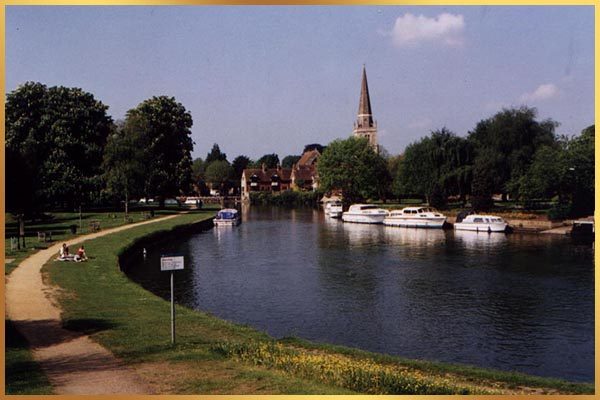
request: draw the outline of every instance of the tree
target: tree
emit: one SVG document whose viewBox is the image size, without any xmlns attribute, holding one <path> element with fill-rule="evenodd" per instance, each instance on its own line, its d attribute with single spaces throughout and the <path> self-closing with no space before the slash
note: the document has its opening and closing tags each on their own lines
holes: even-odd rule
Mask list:
<svg viewBox="0 0 600 400">
<path fill-rule="evenodd" d="M 101 166 L 104 146 L 113 124 L 112 120 L 106 113 L 108 107 L 95 99 L 93 95 L 78 88 L 48 87 L 40 83 L 28 82 L 7 95 L 6 108 L 6 131 L 7 175 L 22 173 L 20 180 L 33 178 L 30 185 L 10 179 L 7 180 L 7 197 L 10 201 L 7 206 L 20 208 L 21 201 L 14 202 L 25 195 L 30 198 L 30 204 L 34 204 L 41 208 L 58 205 L 72 207 L 85 201 L 92 201 L 99 196 L 102 184 L 101 175 Z"/>
<path fill-rule="evenodd" d="M 192 175 L 195 180 L 196 180 L 202 176 L 203 176 L 205 170 L 206 164 L 203 159 L 200 157 L 195 159 L 194 159 L 192 163 Z"/>
<path fill-rule="evenodd" d="M 282 167 L 285 168 L 290 168 L 300 160 L 301 156 L 291 155 L 287 155 L 289 156 L 284 157 L 281 163 Z"/>
<path fill-rule="evenodd" d="M 365 138 L 352 138 L 344 140 L 336 140 L 330 143 L 324 151 L 317 164 L 320 182 L 320 186 L 326 191 L 337 189 L 342 190 L 344 202 L 348 204 L 365 199 L 385 196 L 385 191 L 391 179 L 384 159 L 374 152 Z"/>
<path fill-rule="evenodd" d="M 277 154 L 273 153 L 271 154 L 266 154 L 264 155 L 255 162 L 253 166 L 256 168 L 262 168 L 262 165 L 265 164 L 267 169 L 268 168 L 276 168 L 279 164 L 279 158 Z"/>
<path fill-rule="evenodd" d="M 143 119 L 133 116 L 125 122 L 122 127 L 116 129 L 114 133 L 110 135 L 104 152 L 104 159 L 102 164 L 107 191 L 118 198 L 122 196 L 125 202 L 125 214 L 128 215 L 128 207 L 129 199 L 133 196 L 139 196 L 143 193 L 146 168 L 145 163 L 146 159 L 145 150 L 147 146 L 146 139 L 143 133 L 146 132 L 147 128 Z"/>
<path fill-rule="evenodd" d="M 534 155 L 532 163 L 526 173 L 522 175 L 518 182 L 518 187 L 514 188 L 522 199 L 526 201 L 530 201 L 536 199 L 549 199 L 558 194 L 560 203 L 563 198 L 563 187 L 568 167 L 566 163 L 566 155 L 564 147 L 550 146 L 544 145 L 539 148 Z"/>
<path fill-rule="evenodd" d="M 160 207 L 164 206 L 164 201 L 166 197 L 189 192 L 192 179 L 192 160 L 191 153 L 193 146 L 190 129 L 193 123 L 191 115 L 182 104 L 177 102 L 174 97 L 156 96 L 143 102 L 127 112 L 127 121 L 134 119 L 138 121 L 137 125 L 147 144 L 145 151 L 146 163 L 146 169 L 144 190 L 146 194 L 159 198 Z"/>
<path fill-rule="evenodd" d="M 446 128 L 434 131 L 428 136 L 423 138 L 419 141 L 411 144 L 406 148 L 402 161 L 398 166 L 394 187 L 397 195 L 421 195 L 434 207 L 445 207 L 447 196 L 452 195 L 459 195 L 464 201 L 466 194 L 470 193 L 472 171 L 473 153 L 472 148 L 466 139 L 457 136 Z"/>
<path fill-rule="evenodd" d="M 230 164 L 225 160 L 216 160 L 209 164 L 206 169 L 205 176 L 206 174 L 206 179 L 211 185 L 212 189 L 218 188 L 222 193 L 226 193 L 228 189 L 229 184 L 229 180 L 233 177 L 234 171 Z"/>
<path fill-rule="evenodd" d="M 321 154 L 324 152 L 325 148 L 325 146 L 323 146 L 317 143 L 312 143 L 314 144 L 309 144 L 305 145 L 303 152 L 304 153 L 308 151 L 316 150 L 320 152 Z"/>
<path fill-rule="evenodd" d="M 544 145 L 552 146 L 556 145 L 555 129 L 558 124 L 550 119 L 540 122 L 536 121 L 537 112 L 534 108 L 523 107 L 516 109 L 505 109 L 488 119 L 480 121 L 472 132 L 470 132 L 468 138 L 474 145 L 477 158 L 492 156 L 495 161 L 494 165 L 487 165 L 493 168 L 494 182 L 493 192 L 506 194 L 512 191 L 514 196 L 519 194 L 513 192 L 520 179 L 527 171 L 537 149 Z"/>
<path fill-rule="evenodd" d="M 594 213 L 595 189 L 595 130 L 595 126 L 592 125 L 583 130 L 579 136 L 572 139 L 568 142 L 566 151 L 567 181 L 567 187 L 570 191 L 572 199 L 572 211 L 574 216 L 588 215 Z"/>
<path fill-rule="evenodd" d="M 240 180 L 244 169 L 246 169 L 251 162 L 251 161 L 248 157 L 244 155 L 240 155 L 235 158 L 232 163 L 232 167 L 234 172 L 234 179 L 239 180 Z"/>
<path fill-rule="evenodd" d="M 214 143 L 212 148 L 210 152 L 208 153 L 207 154 L 205 161 L 205 166 L 207 166 L 211 163 L 215 161 L 225 161 L 227 158 L 226 154 L 221 152 L 218 144 Z"/>
</svg>

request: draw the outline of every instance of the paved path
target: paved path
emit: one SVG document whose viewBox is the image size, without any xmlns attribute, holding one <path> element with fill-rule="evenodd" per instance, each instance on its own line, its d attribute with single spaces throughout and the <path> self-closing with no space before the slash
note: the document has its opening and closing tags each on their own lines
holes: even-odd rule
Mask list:
<svg viewBox="0 0 600 400">
<path fill-rule="evenodd" d="M 5 300 L 7 317 L 13 321 L 16 327 L 25 337 L 31 346 L 34 359 L 38 362 L 48 377 L 56 394 L 147 394 L 152 392 L 132 370 L 126 367 L 107 350 L 85 335 L 63 329 L 61 325 L 61 310 L 50 301 L 52 288 L 42 282 L 41 268 L 49 259 L 56 256 L 62 243 L 58 243 L 50 248 L 38 252 L 24 260 L 7 278 Z M 105 230 L 95 233 L 78 237 L 65 243 L 71 246 L 92 239 L 138 226 L 177 217 L 173 215 L 152 220 Z"/>
</svg>

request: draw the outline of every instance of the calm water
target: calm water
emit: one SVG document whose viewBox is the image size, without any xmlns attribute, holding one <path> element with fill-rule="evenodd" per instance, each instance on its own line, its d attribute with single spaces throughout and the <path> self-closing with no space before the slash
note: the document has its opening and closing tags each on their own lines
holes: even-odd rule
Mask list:
<svg viewBox="0 0 600 400">
<path fill-rule="evenodd" d="M 186 254 L 186 270 L 176 272 L 176 302 L 229 320 L 250 325 L 277 337 L 294 336 L 412 358 L 462 363 L 579 381 L 593 381 L 594 364 L 593 251 L 591 243 L 575 243 L 571 239 L 551 235 L 485 234 L 350 224 L 325 218 L 321 212 L 309 210 L 260 209 L 253 207 L 244 214 L 244 222 L 236 228 L 218 228 L 149 250 L 148 259 L 140 259 L 128 268 L 128 275 L 146 288 L 167 298 L 169 294 L 169 274 L 159 272 L 159 254 L 177 252 Z"/>
</svg>

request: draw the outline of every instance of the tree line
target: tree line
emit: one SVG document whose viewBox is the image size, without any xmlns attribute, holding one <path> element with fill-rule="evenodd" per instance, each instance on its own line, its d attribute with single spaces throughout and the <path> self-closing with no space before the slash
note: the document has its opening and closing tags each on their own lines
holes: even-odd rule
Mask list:
<svg viewBox="0 0 600 400">
<path fill-rule="evenodd" d="M 189 191 L 192 184 L 192 152 L 194 143 L 191 138 L 192 116 L 174 97 L 156 96 L 146 100 L 127 112 L 124 120 L 116 122 L 107 114 L 108 107 L 80 88 L 48 87 L 40 83 L 27 82 L 8 94 L 6 100 L 6 208 L 8 212 L 27 213 L 59 208 L 72 209 L 83 204 L 88 205 L 112 204 L 142 196 L 153 197 L 163 206 L 166 198 Z"/>
<path fill-rule="evenodd" d="M 542 201 L 554 201 L 552 212 L 557 217 L 588 215 L 594 211 L 594 125 L 583 130 L 580 135 L 571 137 L 556 135 L 555 130 L 558 124 L 550 119 L 538 122 L 535 108 L 522 107 L 502 110 L 491 117 L 481 121 L 463 138 L 445 128 L 433 131 L 407 147 L 402 155 L 390 156 L 384 151 L 377 154 L 368 151 L 366 140 L 353 138 L 332 142 L 317 164 L 322 190 L 341 189 L 345 197 L 353 201 L 364 199 L 409 198 L 420 198 L 434 207 L 445 208 L 449 201 L 453 200 L 464 206 L 468 204 L 477 211 L 485 211 L 492 208 L 494 195 L 520 203 L 525 209 L 532 209 Z"/>
<path fill-rule="evenodd" d="M 140 197 L 154 198 L 163 206 L 165 198 L 193 193 L 207 194 L 209 186 L 226 194 L 231 189 L 239 191 L 242 172 L 245 168 L 278 167 L 290 168 L 300 159 L 301 155 L 288 155 L 280 161 L 277 154 L 271 152 L 254 161 L 244 155 L 238 156 L 230 163 L 217 144 L 203 158 L 192 159 L 193 142 L 191 138 L 192 117 L 182 104 L 167 96 L 153 96 L 126 112 L 124 120 L 115 122 L 107 113 L 108 107 L 83 90 L 28 82 L 8 94 L 6 100 L 6 208 L 8 212 L 22 213 L 90 205 L 119 204 Z M 492 208 L 494 194 L 520 203 L 526 208 L 533 208 L 541 201 L 553 200 L 556 214 L 561 216 L 590 214 L 594 209 L 594 124 L 585 129 L 577 136 L 559 136 L 554 132 L 558 124 L 551 119 L 538 121 L 535 108 L 522 107 L 502 110 L 491 117 L 480 121 L 467 135 L 460 136 L 445 128 L 433 131 L 407 147 L 403 154 L 391 156 L 383 149 L 374 153 L 365 140 L 354 138 L 333 141 L 325 147 L 319 144 L 307 144 L 302 152 L 315 149 L 322 153 L 317 165 L 321 191 L 341 190 L 348 203 L 367 199 L 420 198 L 437 208 L 444 208 L 450 200 L 482 211 Z"/>
</svg>

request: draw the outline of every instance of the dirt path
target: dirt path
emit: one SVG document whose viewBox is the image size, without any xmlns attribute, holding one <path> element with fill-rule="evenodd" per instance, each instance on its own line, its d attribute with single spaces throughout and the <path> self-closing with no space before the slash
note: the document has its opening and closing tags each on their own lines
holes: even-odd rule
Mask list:
<svg viewBox="0 0 600 400">
<path fill-rule="evenodd" d="M 125 366 L 107 350 L 86 336 L 62 328 L 60 319 L 61 311 L 50 299 L 51 288 L 43 283 L 41 271 L 42 266 L 51 258 L 57 255 L 62 242 L 38 252 L 24 260 L 7 278 L 5 300 L 7 317 L 13 321 L 16 327 L 25 337 L 31 346 L 34 359 L 39 363 L 51 382 L 56 394 L 147 394 L 153 391 L 130 369 Z M 105 230 L 73 239 L 65 243 L 71 246 L 92 239 L 138 226 L 177 217 L 173 215 L 152 220 Z"/>
</svg>

